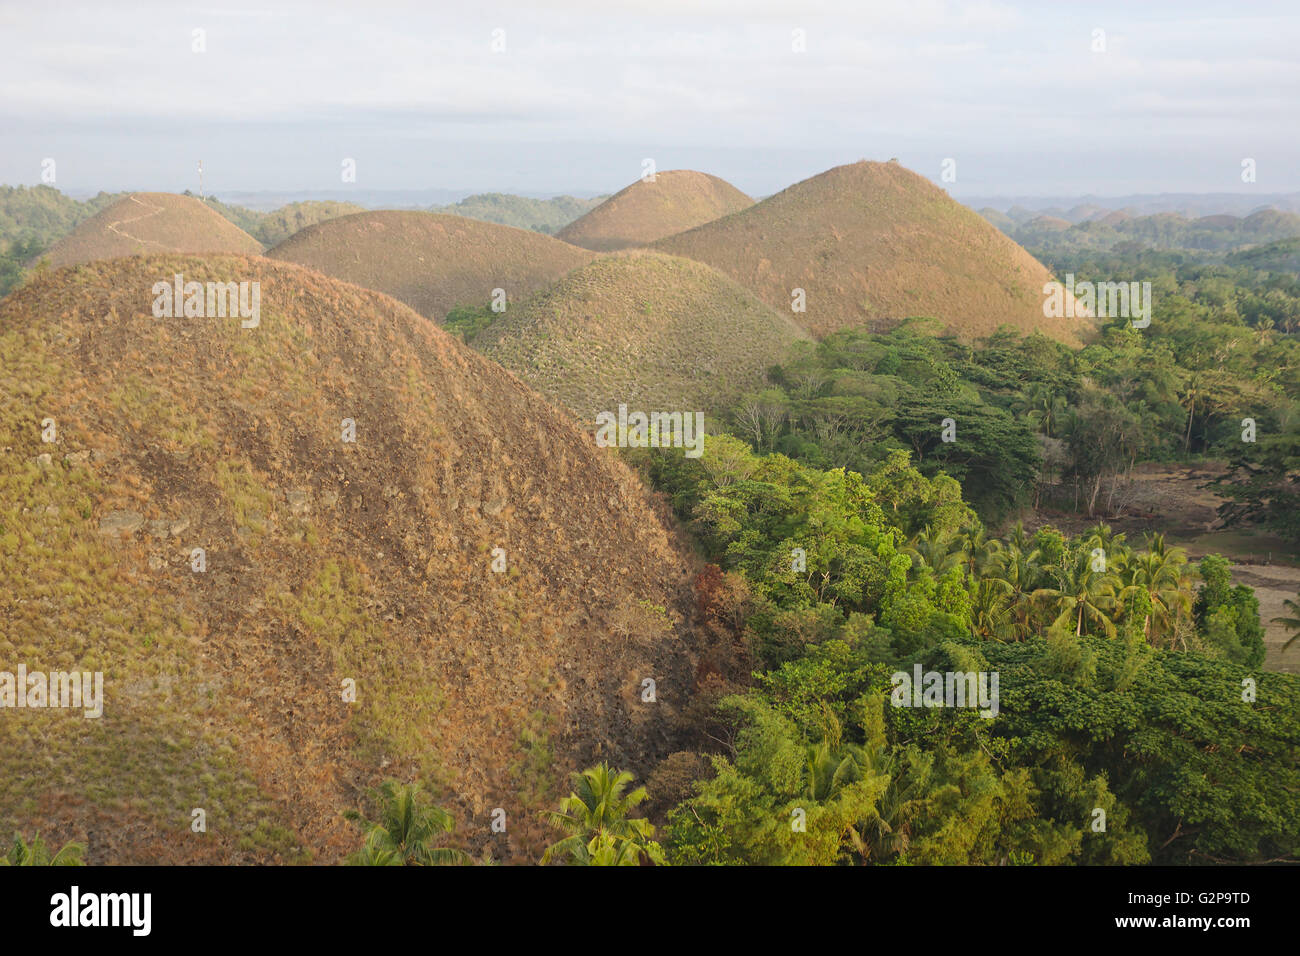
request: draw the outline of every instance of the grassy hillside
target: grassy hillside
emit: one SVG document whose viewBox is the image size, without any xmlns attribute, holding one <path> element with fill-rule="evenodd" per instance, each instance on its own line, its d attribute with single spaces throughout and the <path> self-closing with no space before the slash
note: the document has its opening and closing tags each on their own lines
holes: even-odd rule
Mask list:
<svg viewBox="0 0 1300 956">
<path fill-rule="evenodd" d="M 591 423 L 598 411 L 615 410 L 620 402 L 641 410 L 719 411 L 737 392 L 758 387 L 767 368 L 786 360 L 792 343 L 805 336 L 798 326 L 713 269 L 690 260 L 653 253 L 628 253 L 595 260 L 506 314 L 473 340 L 476 346 L 542 392 L 573 410 L 582 419 Z"/>
<path fill-rule="evenodd" d="M 293 266 L 257 258 L 161 256 L 98 262 L 38 276 L 0 304 L 0 656 L 6 669 L 103 671 L 103 716 L 50 709 L 7 710 L 0 726 L 0 829 L 85 841 L 89 863 L 339 861 L 360 839 L 340 814 L 383 777 L 426 780 L 462 820 L 458 834 L 476 851 L 491 838 L 497 858 L 538 851 L 537 810 L 552 805 L 566 773 L 597 754 L 640 769 L 672 742 L 674 717 L 692 686 L 695 652 L 679 612 L 689 601 L 689 556 L 675 544 L 636 478 L 539 396 L 396 301 Z M 237 319 L 156 319 L 150 312 L 152 283 L 179 272 L 192 281 L 260 281 L 260 326 L 244 330 Z M 508 812 L 509 836 L 489 837 L 487 815 L 497 806 Z M 658 704 L 639 703 L 645 676 L 658 681 Z M 192 809 L 206 810 L 207 833 L 191 832 Z M 340 441 L 343 418 L 355 419 L 355 443 Z M 497 547 L 505 551 L 506 572 L 489 569 Z M 41 441 L 45 419 L 56 422 L 56 442 Z M 206 549 L 206 569 L 194 572 L 194 548 Z M 356 682 L 356 704 L 341 699 L 348 679 Z"/>
<path fill-rule="evenodd" d="M 833 169 L 795 185 L 739 213 L 655 243 L 656 249 L 706 262 L 750 288 L 773 307 L 791 315 L 792 289 L 805 289 L 807 312 L 793 317 L 819 338 L 839 329 L 863 325 L 882 329 L 910 316 L 932 316 L 966 340 L 990 334 L 1004 323 L 1026 333 L 1036 329 L 1068 343 L 1080 339 L 1080 319 L 1044 319 L 1042 287 L 1052 277 L 1045 267 L 974 212 L 956 202 L 929 181 L 895 163 L 861 162 Z"/>
<path fill-rule="evenodd" d="M 508 194 L 486 193 L 474 195 L 452 205 L 432 207 L 430 211 L 454 215 L 521 228 L 552 235 L 574 220 L 598 206 L 606 197 L 583 199 L 565 195 L 545 200 Z"/>
<path fill-rule="evenodd" d="M 394 296 L 427 317 L 441 321 L 455 305 L 487 305 L 495 288 L 505 289 L 507 303 L 519 301 L 590 259 L 592 254 L 548 236 L 462 217 L 414 211 L 378 211 L 347 216 L 305 229 L 268 252 L 269 257 L 310 267 L 328 275 Z"/>
<path fill-rule="evenodd" d="M 659 172 L 653 182 L 638 180 L 559 232 L 559 239 L 597 251 L 608 251 L 643 245 L 712 221 L 752 205 L 753 200 L 725 181 L 713 176 L 690 170 Z"/>
<path fill-rule="evenodd" d="M 85 221 L 56 243 L 43 256 L 54 268 L 97 260 L 152 253 L 258 253 L 263 248 L 259 242 L 196 198 L 168 193 L 132 193 L 120 199 Z"/>
</svg>

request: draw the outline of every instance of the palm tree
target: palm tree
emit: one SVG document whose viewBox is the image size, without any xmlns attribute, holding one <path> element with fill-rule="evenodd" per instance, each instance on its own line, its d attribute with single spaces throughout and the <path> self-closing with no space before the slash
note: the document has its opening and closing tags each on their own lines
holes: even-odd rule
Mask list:
<svg viewBox="0 0 1300 956">
<path fill-rule="evenodd" d="M 82 844 L 71 842 L 67 843 L 52 855 L 38 832 L 28 844 L 20 833 L 15 833 L 13 845 L 7 854 L 0 856 L 0 866 L 84 866 L 82 857 L 86 847 Z"/>
<path fill-rule="evenodd" d="M 1033 550 L 1033 535 L 1029 534 L 1024 525 L 1023 521 L 1018 520 L 1007 537 L 1006 542 L 1008 546 L 1013 546 L 1026 554 Z"/>
<path fill-rule="evenodd" d="M 1192 601 L 1190 583 L 1184 569 L 1187 563 L 1185 551 L 1180 547 L 1166 548 L 1162 535 L 1153 535 L 1151 541 L 1157 545 L 1133 558 L 1123 572 L 1124 584 L 1118 595 L 1121 606 L 1129 608 L 1138 601 L 1144 609 L 1143 631 L 1148 640 L 1154 643 L 1163 637 L 1172 641 L 1178 619 L 1191 613 Z"/>
<path fill-rule="evenodd" d="M 1284 628 L 1295 632 L 1283 646 L 1282 650 L 1285 651 L 1300 638 L 1300 594 L 1297 600 L 1285 599 L 1282 604 L 1293 616 L 1273 618 L 1270 623 L 1282 624 Z"/>
<path fill-rule="evenodd" d="M 377 831 L 372 831 L 361 848 L 347 858 L 348 865 L 367 866 L 405 866 L 405 861 L 400 852 L 390 847 L 382 835 Z"/>
<path fill-rule="evenodd" d="M 1026 390 L 1025 398 L 1017 403 L 1017 408 L 1024 413 L 1031 427 L 1049 437 L 1054 437 L 1060 423 L 1068 408 L 1067 403 L 1048 385 L 1041 383 L 1035 383 Z"/>
<path fill-rule="evenodd" d="M 559 856 L 568 856 L 576 865 L 639 865 L 643 856 L 658 864 L 666 863 L 661 848 L 652 840 L 654 828 L 647 819 L 628 817 L 629 812 L 648 798 L 644 787 L 623 794 L 634 777 L 626 771 L 615 771 L 603 762 L 574 776 L 575 790 L 561 801 L 559 812 L 549 812 L 548 817 L 556 827 L 570 834 L 546 849 L 541 861 L 544 865 Z"/>
<path fill-rule="evenodd" d="M 822 737 L 818 743 L 806 745 L 805 753 L 808 776 L 804 795 L 817 804 L 834 799 L 844 787 L 862 779 L 864 770 L 870 766 L 873 753 L 864 746 L 843 741 L 842 726 L 826 702 L 821 702 L 821 719 Z"/>
<path fill-rule="evenodd" d="M 1015 542 L 1014 532 L 1012 541 L 995 556 L 992 580 L 1002 582 L 1003 598 L 1009 618 L 1009 633 L 1015 640 L 1023 640 L 1032 632 L 1035 607 L 1034 593 L 1038 589 L 1042 573 L 1038 563 L 1041 553 L 1032 547 L 1027 550 Z M 1031 541 L 1023 532 L 1023 526 L 1018 525 L 1020 540 L 1027 544 Z"/>
<path fill-rule="evenodd" d="M 1179 553 L 1183 555 L 1183 562 L 1186 562 L 1185 551 L 1180 547 L 1171 547 L 1167 544 L 1165 534 L 1161 532 L 1153 532 L 1148 535 L 1146 545 L 1149 552 L 1162 556 L 1171 551 Z"/>
<path fill-rule="evenodd" d="M 932 569 L 937 577 L 941 577 L 951 569 L 958 566 L 961 560 L 960 552 L 955 549 L 952 536 L 934 530 L 928 525 L 915 536 L 902 551 L 913 559 L 914 567 L 926 566 Z"/>
<path fill-rule="evenodd" d="M 805 796 L 810 800 L 818 803 L 833 800 L 846 785 L 859 781 L 862 777 L 862 766 L 864 759 L 855 744 L 838 743 L 826 738 L 817 744 L 807 745 L 805 754 L 808 779 Z"/>
<path fill-rule="evenodd" d="M 1061 567 L 1053 568 L 1058 580 L 1056 588 L 1038 588 L 1032 597 L 1057 613 L 1053 623 L 1059 625 L 1070 619 L 1075 623 L 1075 636 L 1082 635 L 1085 620 L 1097 625 L 1109 637 L 1115 637 L 1116 627 L 1106 611 L 1114 605 L 1114 597 L 1118 581 L 1115 572 L 1094 570 L 1091 555 L 1085 550 L 1078 553 L 1072 561 L 1068 557 Z"/>
<path fill-rule="evenodd" d="M 923 804 L 923 798 L 929 783 L 932 763 L 909 760 L 898 751 L 877 753 L 872 763 L 873 770 L 886 776 L 889 782 L 876 805 L 877 813 L 861 824 L 861 844 L 859 851 L 866 860 L 884 860 L 896 854 L 901 856 L 906 853 L 911 840 L 912 821 Z"/>
<path fill-rule="evenodd" d="M 1093 528 L 1089 529 L 1085 541 L 1086 547 L 1090 549 L 1101 548 L 1106 556 L 1108 564 L 1118 557 L 1118 553 L 1126 549 L 1124 545 L 1126 534 L 1122 532 L 1116 533 L 1107 523 L 1099 522 Z"/>
<path fill-rule="evenodd" d="M 841 724 L 824 700 L 821 715 L 822 737 L 818 743 L 805 745 L 805 763 L 807 779 L 802 796 L 814 804 L 828 805 L 847 796 L 851 802 L 855 797 L 845 790 L 870 776 L 875 776 L 884 788 L 881 792 L 882 799 L 888 790 L 888 774 L 875 769 L 890 764 L 889 750 L 882 723 L 875 732 L 869 731 L 866 744 L 858 744 L 844 741 Z M 888 823 L 880 820 L 877 808 L 874 804 L 859 807 L 855 815 L 841 817 L 841 842 L 846 841 L 865 861 L 869 861 L 873 852 L 873 844 L 891 830 Z"/>
<path fill-rule="evenodd" d="M 977 582 L 972 601 L 971 629 L 975 636 L 1003 640 L 1015 634 L 1013 615 L 1008 602 L 1008 596 L 1011 592 L 1011 585 L 1001 577 L 983 577 Z"/>
<path fill-rule="evenodd" d="M 1178 401 L 1188 412 L 1186 432 L 1184 440 L 1184 453 L 1190 449 L 1190 439 L 1195 416 L 1196 405 L 1200 398 L 1204 383 L 1204 373 L 1196 369 L 1186 372 L 1178 389 Z"/>
<path fill-rule="evenodd" d="M 363 847 L 349 857 L 349 863 L 356 865 L 440 865 L 469 863 L 471 858 L 460 849 L 429 846 L 439 834 L 452 832 L 455 826 L 453 818 L 445 810 L 433 805 L 418 783 L 403 785 L 389 779 L 371 793 L 380 810 L 378 822 L 367 820 L 356 810 L 346 811 L 345 817 L 358 823 L 367 836 Z"/>
<path fill-rule="evenodd" d="M 958 537 L 960 551 L 965 558 L 967 572 L 973 580 L 985 569 L 1002 546 L 999 540 L 988 535 L 987 530 L 981 523 L 976 522 L 962 528 Z"/>
</svg>

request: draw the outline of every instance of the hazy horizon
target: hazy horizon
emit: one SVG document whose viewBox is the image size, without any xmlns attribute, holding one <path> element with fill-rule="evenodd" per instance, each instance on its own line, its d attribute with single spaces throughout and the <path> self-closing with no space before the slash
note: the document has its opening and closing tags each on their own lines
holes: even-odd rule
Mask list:
<svg viewBox="0 0 1300 956">
<path fill-rule="evenodd" d="M 1097 4 L 1084 14 L 1012 2 L 857 4 L 822 0 L 791 16 L 769 1 L 667 0 L 648 24 L 639 5 L 569 0 L 541 9 L 490 2 L 445 14 L 405 2 L 366 10 L 367 23 L 355 23 L 352 6 L 276 3 L 236 10 L 184 9 L 148 2 L 101 7 L 72 3 L 0 9 L 0 28 L 17 43 L 0 70 L 0 120 L 7 132 L 0 183 L 38 184 L 44 158 L 56 160 L 56 186 L 66 191 L 198 189 L 197 162 L 202 159 L 208 193 L 441 189 L 452 193 L 595 194 L 614 192 L 638 178 L 645 157 L 660 169 L 691 168 L 714 173 L 753 195 L 768 195 L 837 164 L 894 157 L 962 199 L 971 196 L 1116 196 L 1163 193 L 1286 193 L 1300 190 L 1300 166 L 1292 124 L 1280 123 L 1300 92 L 1299 17 L 1282 2 L 1218 13 L 1210 3 Z M 343 160 L 356 161 L 356 183 L 341 183 Z M 1243 159 L 1256 162 L 1256 182 L 1241 182 Z M 941 181 L 944 160 L 956 160 L 956 181 Z M 1104 52 L 1093 52 L 1095 30 L 1104 30 Z M 51 10 L 63 25 L 50 40 Z"/>
</svg>

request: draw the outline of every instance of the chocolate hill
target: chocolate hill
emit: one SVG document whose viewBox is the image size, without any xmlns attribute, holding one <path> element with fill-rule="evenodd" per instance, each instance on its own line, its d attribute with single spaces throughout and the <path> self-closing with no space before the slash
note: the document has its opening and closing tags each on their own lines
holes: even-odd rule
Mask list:
<svg viewBox="0 0 1300 956">
<path fill-rule="evenodd" d="M 753 205 L 753 199 L 720 178 L 692 170 L 674 170 L 657 174 L 654 181 L 638 180 L 558 232 L 559 239 L 591 250 L 608 251 L 644 245 L 715 220 Z"/>
<path fill-rule="evenodd" d="M 196 198 L 170 193 L 131 193 L 83 222 L 40 257 L 56 268 L 85 262 L 129 256 L 170 253 L 203 254 L 216 253 L 259 254 L 263 247 L 257 240 Z"/>
<path fill-rule="evenodd" d="M 674 717 L 691 691 L 697 656 L 689 623 L 692 561 L 633 474 L 527 386 L 392 298 L 261 257 L 158 257 L 120 259 L 39 275 L 0 306 L 0 672 L 103 672 L 102 717 L 54 708 L 6 709 L 0 723 L 0 829 L 85 841 L 90 863 L 337 862 L 361 840 L 342 814 L 383 778 L 431 780 L 468 849 L 532 860 L 546 837 L 536 820 L 572 770 L 602 757 L 644 773 L 673 745 Z M 260 307 L 254 328 L 237 318 L 155 318 L 154 287 L 178 274 L 197 283 L 259 282 Z M 488 816 L 498 806 L 507 812 L 509 836 L 490 836 Z M 657 681 L 657 704 L 640 702 L 646 678 Z M 207 833 L 192 831 L 195 808 L 204 811 Z"/>
<path fill-rule="evenodd" d="M 837 167 L 799 183 L 743 211 L 653 244 L 656 249 L 710 264 L 760 296 L 774 308 L 791 315 L 794 289 L 804 289 L 807 310 L 792 317 L 819 338 L 846 327 L 865 326 L 882 330 L 909 316 L 933 316 L 966 341 L 985 336 L 1004 323 L 1026 333 L 1036 330 L 1074 344 L 1091 328 L 1087 320 L 1043 317 L 1043 285 L 1054 278 L 1044 266 L 979 215 L 950 198 L 942 189 L 896 163 L 863 162 Z"/>
<path fill-rule="evenodd" d="M 488 305 L 497 289 L 504 290 L 507 304 L 519 301 L 593 258 L 591 253 L 547 235 L 458 216 L 416 211 L 375 211 L 346 216 L 306 228 L 267 252 L 268 257 L 309 267 L 324 274 L 391 295 L 439 323 L 453 307 Z"/>
<path fill-rule="evenodd" d="M 792 343 L 808 337 L 796 324 L 717 271 L 693 260 L 647 252 L 632 252 L 596 259 L 505 314 L 474 340 L 475 347 L 513 371 L 538 390 L 571 409 L 585 422 L 593 422 L 597 412 L 616 410 L 620 402 L 644 411 L 719 411 L 739 392 L 760 388 L 767 368 L 787 360 Z"/>
</svg>

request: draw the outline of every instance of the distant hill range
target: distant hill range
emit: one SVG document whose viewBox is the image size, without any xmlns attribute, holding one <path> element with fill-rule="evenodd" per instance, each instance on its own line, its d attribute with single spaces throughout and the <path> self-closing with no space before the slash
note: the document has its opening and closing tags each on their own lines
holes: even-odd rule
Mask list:
<svg viewBox="0 0 1300 956">
<path fill-rule="evenodd" d="M 268 212 L 261 212 L 234 205 L 229 205 L 210 197 L 206 200 L 207 204 L 260 241 L 266 248 L 275 245 L 308 226 L 346 215 L 366 211 L 364 207 L 351 203 L 315 200 L 295 202 Z"/>
<path fill-rule="evenodd" d="M 312 190 L 299 190 L 219 191 L 224 200 L 244 208 L 264 212 L 300 202 L 326 201 L 356 204 L 364 208 L 426 209 L 432 206 L 458 202 L 472 194 L 467 190 L 441 189 L 370 189 L 350 187 L 334 189 Z"/>
<path fill-rule="evenodd" d="M 1247 216 L 1262 209 L 1270 208 L 1282 212 L 1300 213 L 1300 193 L 1197 193 L 1135 194 L 1111 197 L 1088 196 L 1056 197 L 957 196 L 964 205 L 980 210 L 991 209 L 1006 215 L 1015 222 L 1024 222 L 1041 215 L 1056 217 L 1075 223 L 1102 217 L 1117 210 L 1123 210 L 1134 217 L 1168 213 L 1175 213 L 1190 219 L 1218 215 Z"/>
<path fill-rule="evenodd" d="M 269 211 L 298 202 L 327 201 L 352 203 L 369 209 L 414 209 L 446 211 L 447 207 L 467 203 L 467 208 L 475 205 L 481 197 L 502 196 L 544 202 L 559 201 L 577 198 L 579 202 L 598 202 L 605 197 L 599 194 L 523 193 L 516 194 L 494 193 L 476 193 L 471 190 L 430 188 L 420 189 L 374 189 L 347 187 L 334 189 L 274 191 L 221 191 L 220 195 L 227 201 L 245 208 L 262 211 Z"/>
<path fill-rule="evenodd" d="M 1290 238 L 1232 253 L 1227 256 L 1228 265 L 1243 266 L 1267 272 L 1300 274 L 1300 238 Z"/>
<path fill-rule="evenodd" d="M 599 206 L 606 197 L 583 199 L 571 196 L 560 196 L 547 199 L 539 199 L 500 193 L 484 193 L 471 196 L 454 204 L 431 207 L 429 211 L 449 214 L 526 229 L 553 235 L 575 220 Z"/>
<path fill-rule="evenodd" d="M 1230 252 L 1300 236 L 1300 213 L 1263 209 L 1243 217 L 1221 214 L 1192 218 L 1170 212 L 1136 216 L 1130 210 L 1092 211 L 1088 218 L 1072 222 L 1067 218 L 1045 214 L 1018 221 L 1005 214 L 987 208 L 980 211 L 985 218 L 1022 245 L 1047 253 L 1070 250 L 1109 251 L 1124 244 L 1133 249 L 1175 250 L 1180 249 L 1208 252 Z"/>
</svg>

